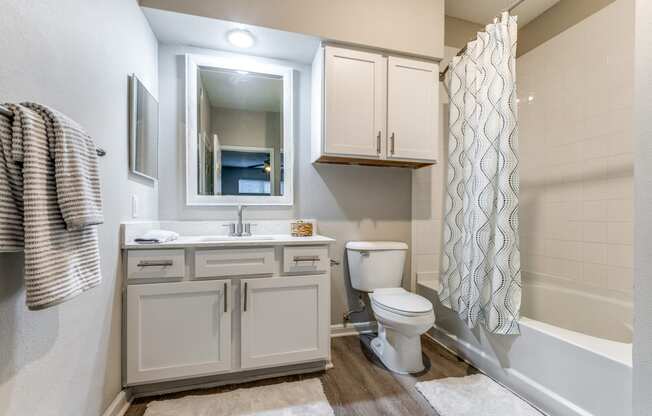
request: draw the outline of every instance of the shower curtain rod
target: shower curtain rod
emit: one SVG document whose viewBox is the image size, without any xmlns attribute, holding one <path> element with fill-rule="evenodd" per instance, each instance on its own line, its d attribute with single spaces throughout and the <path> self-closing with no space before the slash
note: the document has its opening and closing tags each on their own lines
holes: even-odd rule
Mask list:
<svg viewBox="0 0 652 416">
<path fill-rule="evenodd" d="M 502 12 L 510 12 L 522 4 L 526 0 L 518 0 Z M 447 65 L 444 69 L 444 70 L 439 73 L 439 81 L 442 82 L 444 81 L 450 65 Z M 457 56 L 461 56 L 466 50 L 467 49 L 467 45 L 466 45 L 455 55 Z"/>
<path fill-rule="evenodd" d="M 13 117 L 13 112 L 12 112 L 6 108 L 4 106 L 0 105 L 0 114 L 4 115 L 8 117 Z M 103 149 L 98 147 L 96 150 L 97 156 L 101 157 L 106 155 L 106 151 Z"/>
</svg>

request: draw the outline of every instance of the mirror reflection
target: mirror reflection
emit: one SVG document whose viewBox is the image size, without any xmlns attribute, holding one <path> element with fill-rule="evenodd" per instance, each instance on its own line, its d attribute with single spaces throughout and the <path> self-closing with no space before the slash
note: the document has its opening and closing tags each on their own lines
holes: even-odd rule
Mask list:
<svg viewBox="0 0 652 416">
<path fill-rule="evenodd" d="M 231 195 L 282 196 L 284 191 L 283 144 L 283 77 L 273 75 L 199 66 L 197 80 L 198 150 L 198 195 Z"/>
</svg>

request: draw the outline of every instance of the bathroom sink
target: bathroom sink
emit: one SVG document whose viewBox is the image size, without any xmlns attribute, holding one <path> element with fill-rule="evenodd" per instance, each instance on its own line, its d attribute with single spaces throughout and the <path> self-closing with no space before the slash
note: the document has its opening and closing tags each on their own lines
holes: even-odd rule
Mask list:
<svg viewBox="0 0 652 416">
<path fill-rule="evenodd" d="M 202 242 L 218 242 L 241 241 L 253 241 L 251 242 L 260 241 L 268 241 L 276 239 L 272 236 L 261 236 L 256 235 L 252 236 L 206 236 L 198 237 L 198 240 Z"/>
</svg>

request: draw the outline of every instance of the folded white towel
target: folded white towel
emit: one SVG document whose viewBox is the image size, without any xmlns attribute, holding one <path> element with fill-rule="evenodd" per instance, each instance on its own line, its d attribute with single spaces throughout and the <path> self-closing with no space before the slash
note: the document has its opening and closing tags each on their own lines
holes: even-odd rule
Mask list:
<svg viewBox="0 0 652 416">
<path fill-rule="evenodd" d="M 135 238 L 134 242 L 145 244 L 163 243 L 173 241 L 179 239 L 179 234 L 175 232 L 171 231 L 163 230 L 150 230 L 143 234 L 142 236 Z"/>
</svg>

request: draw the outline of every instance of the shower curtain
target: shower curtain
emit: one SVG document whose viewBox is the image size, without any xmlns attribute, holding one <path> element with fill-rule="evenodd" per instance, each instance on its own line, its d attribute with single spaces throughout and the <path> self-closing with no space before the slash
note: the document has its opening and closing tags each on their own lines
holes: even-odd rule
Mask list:
<svg viewBox="0 0 652 416">
<path fill-rule="evenodd" d="M 521 296 L 520 257 L 518 239 L 518 185 L 516 82 L 515 59 L 517 32 L 516 18 L 504 12 L 501 20 L 487 26 L 485 32 L 478 34 L 478 38 L 468 44 L 466 52 L 452 61 L 447 82 L 450 96 L 449 126 L 448 174 L 443 234 L 440 299 L 443 305 L 452 309 L 470 328 L 482 324 L 493 334 L 517 334 Z"/>
</svg>

